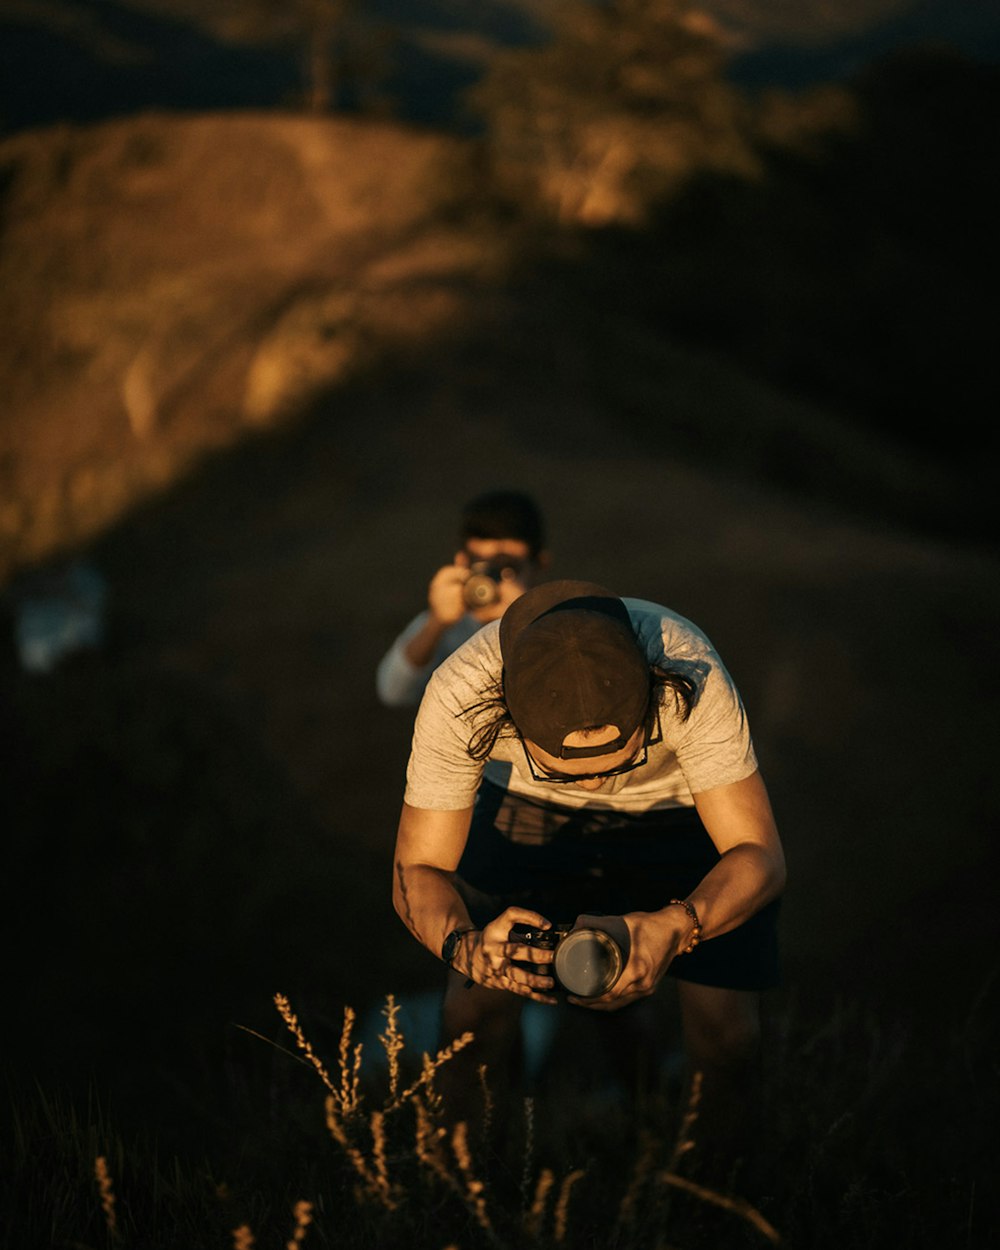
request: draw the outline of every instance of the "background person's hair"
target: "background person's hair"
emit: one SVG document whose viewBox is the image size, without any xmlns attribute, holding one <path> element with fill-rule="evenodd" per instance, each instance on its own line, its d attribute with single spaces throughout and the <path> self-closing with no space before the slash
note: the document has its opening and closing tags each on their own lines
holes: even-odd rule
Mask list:
<svg viewBox="0 0 1000 1250">
<path fill-rule="evenodd" d="M 536 558 L 545 546 L 544 522 L 540 511 L 534 500 L 524 492 L 509 490 L 497 490 L 482 494 L 466 503 L 461 512 L 460 539 L 463 546 L 468 539 L 512 539 L 525 542 L 532 558 Z"/>
</svg>

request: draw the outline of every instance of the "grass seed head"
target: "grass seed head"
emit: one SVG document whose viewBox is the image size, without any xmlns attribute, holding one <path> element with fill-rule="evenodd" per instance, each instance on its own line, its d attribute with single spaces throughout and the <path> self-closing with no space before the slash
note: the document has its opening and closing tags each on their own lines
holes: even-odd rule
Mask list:
<svg viewBox="0 0 1000 1250">
<path fill-rule="evenodd" d="M 297 1250 L 305 1238 L 308 1227 L 312 1221 L 312 1204 L 306 1201 L 299 1200 L 293 1209 L 293 1214 L 295 1221 L 295 1226 L 291 1238 L 287 1244 L 287 1250 Z"/>
<path fill-rule="evenodd" d="M 554 1236 L 556 1243 L 560 1244 L 564 1241 L 567 1227 L 570 1197 L 573 1186 L 584 1176 L 585 1172 L 580 1168 L 569 1173 L 562 1181 L 554 1215 Z"/>
<path fill-rule="evenodd" d="M 95 1160 L 95 1173 L 108 1232 L 112 1239 L 117 1238 L 118 1231 L 117 1222 L 116 1202 L 111 1178 L 107 1165 L 106 1157 L 98 1156 Z"/>
</svg>

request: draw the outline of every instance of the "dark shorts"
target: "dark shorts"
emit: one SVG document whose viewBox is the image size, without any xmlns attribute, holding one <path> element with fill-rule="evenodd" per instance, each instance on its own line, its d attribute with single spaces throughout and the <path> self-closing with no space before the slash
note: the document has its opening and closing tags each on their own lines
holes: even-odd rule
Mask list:
<svg viewBox="0 0 1000 1250">
<path fill-rule="evenodd" d="M 534 909 L 554 923 L 571 923 L 581 914 L 621 915 L 633 911 L 656 911 L 673 899 L 686 897 L 720 858 L 695 808 L 677 808 L 637 814 L 571 809 L 524 799 L 484 780 L 477 796 L 468 842 L 457 871 L 456 883 L 476 925 L 483 926 L 512 904 Z M 700 985 L 759 991 L 777 985 L 780 979 L 777 925 L 780 900 L 774 901 L 733 931 L 700 943 L 692 953 L 675 957 L 667 974 Z"/>
</svg>

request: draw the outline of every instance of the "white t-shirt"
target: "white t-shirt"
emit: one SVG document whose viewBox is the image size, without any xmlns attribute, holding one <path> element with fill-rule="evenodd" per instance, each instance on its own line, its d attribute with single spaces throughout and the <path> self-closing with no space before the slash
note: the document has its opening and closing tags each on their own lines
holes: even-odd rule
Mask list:
<svg viewBox="0 0 1000 1250">
<path fill-rule="evenodd" d="M 498 736 L 486 764 L 486 777 L 516 794 L 569 808 L 586 807 L 630 812 L 693 805 L 693 794 L 741 780 L 756 771 L 757 763 L 741 698 L 711 642 L 696 625 L 666 608 L 643 600 L 624 599 L 638 640 L 650 664 L 681 672 L 694 682 L 696 691 L 690 716 L 684 721 L 668 688 L 659 712 L 662 741 L 649 747 L 647 764 L 608 780 L 599 791 L 585 791 L 571 785 L 540 782 L 531 777 L 519 737 Z M 485 769 L 482 762 L 473 759 L 466 750 L 476 722 L 469 710 L 498 691 L 502 665 L 498 620 L 483 627 L 435 670 L 426 688 L 415 723 L 404 798 L 413 807 L 432 810 L 461 810 L 472 805 Z"/>
</svg>

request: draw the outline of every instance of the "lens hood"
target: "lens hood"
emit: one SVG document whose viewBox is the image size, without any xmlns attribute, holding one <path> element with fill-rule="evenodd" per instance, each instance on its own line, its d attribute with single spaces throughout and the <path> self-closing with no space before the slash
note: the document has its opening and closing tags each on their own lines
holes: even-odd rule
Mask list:
<svg viewBox="0 0 1000 1250">
<path fill-rule="evenodd" d="M 573 930 L 566 935 L 555 951 L 553 967 L 556 980 L 570 994 L 584 998 L 599 997 L 611 989 L 620 976 L 626 962 L 621 947 L 609 933 L 602 929 L 583 927 Z"/>
</svg>

